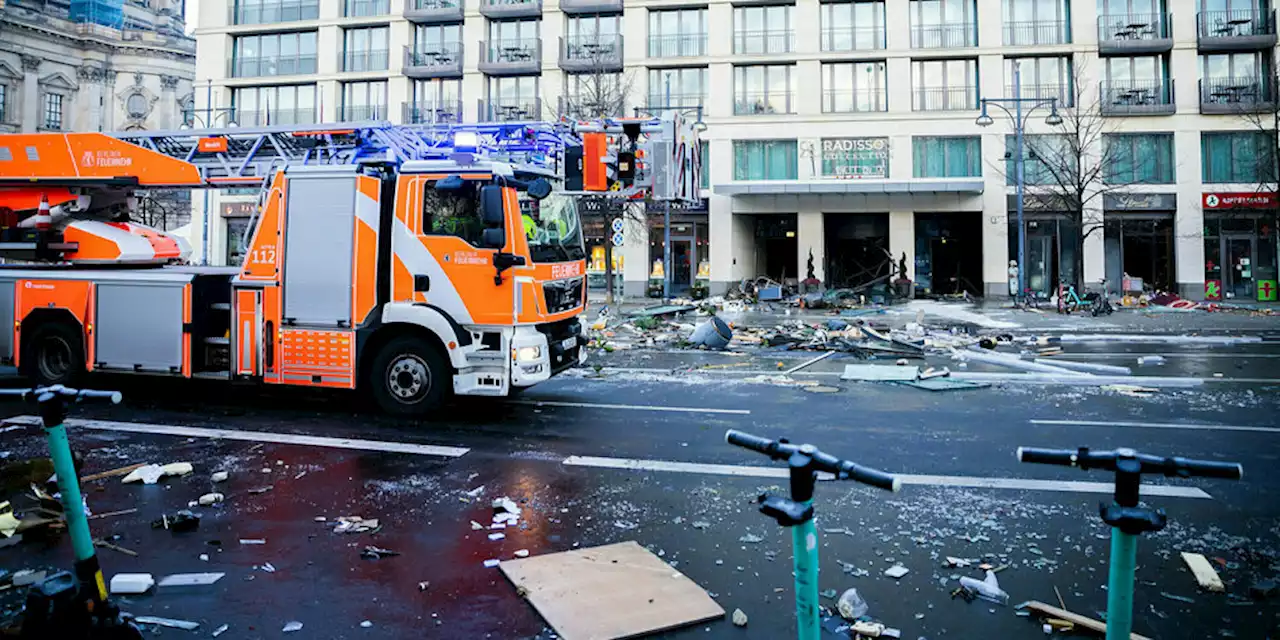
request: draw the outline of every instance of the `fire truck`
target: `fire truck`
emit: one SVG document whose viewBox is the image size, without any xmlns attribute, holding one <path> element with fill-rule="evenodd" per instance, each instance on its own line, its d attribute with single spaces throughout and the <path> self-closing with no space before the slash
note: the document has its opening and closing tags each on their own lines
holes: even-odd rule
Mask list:
<svg viewBox="0 0 1280 640">
<path fill-rule="evenodd" d="M 402 415 L 428 415 L 450 395 L 504 396 L 542 381 L 584 360 L 585 250 L 574 195 L 558 190 L 566 149 L 581 147 L 581 139 L 559 123 L 511 123 L 413 127 L 373 123 L 118 133 L 0 134 L 0 299 L 0 359 L 42 384 L 69 383 L 90 372 L 130 373 L 367 391 L 384 411 Z M 243 264 L 231 267 L 189 266 L 187 241 L 135 222 L 138 195 L 153 188 L 258 188 L 260 192 Z"/>
</svg>

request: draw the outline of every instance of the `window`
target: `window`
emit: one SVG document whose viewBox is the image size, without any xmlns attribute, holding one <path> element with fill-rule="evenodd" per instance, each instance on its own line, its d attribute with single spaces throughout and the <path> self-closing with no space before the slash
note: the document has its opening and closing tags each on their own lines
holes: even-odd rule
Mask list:
<svg viewBox="0 0 1280 640">
<path fill-rule="evenodd" d="M 456 191 L 440 191 L 429 185 L 423 191 L 422 229 L 425 235 L 444 235 L 457 237 L 478 248 L 482 243 L 481 239 L 484 226 L 479 216 L 478 199 L 468 188 Z"/>
<path fill-rule="evenodd" d="M 1098 15 L 1123 15 L 1164 13 L 1164 0 L 1097 0 Z"/>
<path fill-rule="evenodd" d="M 870 112 L 887 110 L 885 61 L 873 62 L 827 63 L 822 65 L 823 113 L 841 112 Z"/>
<path fill-rule="evenodd" d="M 43 128 L 50 129 L 63 129 L 63 95 L 55 93 L 46 93 L 44 97 L 43 124 Z"/>
<path fill-rule="evenodd" d="M 568 18 L 566 32 L 566 37 L 571 40 L 575 40 L 591 42 L 605 42 L 614 39 L 620 32 L 620 24 L 621 16 L 615 15 L 592 15 L 594 16 L 572 17 Z"/>
<path fill-rule="evenodd" d="M 1104 134 L 1103 161 L 1107 169 L 1103 177 L 1105 184 L 1173 184 L 1175 180 L 1173 135 L 1165 133 L 1149 133 L 1145 134 Z"/>
<path fill-rule="evenodd" d="M 1201 55 L 1201 103 L 1250 103 L 1270 100 L 1272 92 L 1271 87 L 1270 53 L 1265 54 L 1253 52 L 1245 53 Z"/>
<path fill-rule="evenodd" d="M 1246 132 L 1228 132 L 1202 133 L 1202 167 L 1204 183 L 1242 183 L 1255 184 L 1275 181 L 1274 137 L 1261 132 L 1250 131 Z"/>
<path fill-rule="evenodd" d="M 790 52 L 793 48 L 792 6 L 788 6 L 734 7 L 734 54 L 765 54 Z"/>
<path fill-rule="evenodd" d="M 387 81 L 372 81 L 370 82 L 351 82 L 343 83 L 343 120 L 348 121 L 377 120 L 386 118 Z"/>
<path fill-rule="evenodd" d="M 699 155 L 701 166 L 700 165 L 699 184 L 701 189 L 709 189 L 710 165 L 710 158 L 709 141 L 703 140 L 699 142 Z"/>
<path fill-rule="evenodd" d="M 411 124 L 443 122 L 458 122 L 461 118 L 461 79 L 455 78 L 445 79 L 444 78 L 414 80 L 412 86 L 412 103 L 406 107 L 405 122 Z"/>
<path fill-rule="evenodd" d="M 388 69 L 389 55 L 389 27 L 373 27 L 369 28 L 346 29 L 344 35 L 344 71 L 379 71 Z"/>
<path fill-rule="evenodd" d="M 234 45 L 232 72 L 233 77 L 244 77 L 316 74 L 316 31 L 304 32 L 280 34 L 267 34 L 237 37 Z"/>
<path fill-rule="evenodd" d="M 0 124 L 7 123 L 8 121 L 7 101 L 8 95 L 8 85 L 6 84 L 0 83 Z"/>
<path fill-rule="evenodd" d="M 317 19 L 319 14 L 319 0 L 268 0 L 264 1 L 256 0 L 237 0 L 230 4 L 234 5 L 232 20 L 233 24 L 265 24 Z"/>
<path fill-rule="evenodd" d="M 1070 14 L 1067 0 L 1004 0 L 1003 7 L 1004 31 L 1004 45 L 1014 45 L 1062 44 L 1070 42 Z"/>
<path fill-rule="evenodd" d="M 256 126 L 302 124 L 310 124 L 316 121 L 315 84 L 298 85 L 236 88 L 231 96 L 235 122 L 241 126 Z"/>
<path fill-rule="evenodd" d="M 1068 107 L 1073 105 L 1072 72 L 1071 58 L 1066 56 L 1050 57 L 1006 58 L 1005 65 L 1005 76 L 1007 83 L 1007 95 L 1014 96 L 1014 73 L 1015 67 L 1021 72 L 1021 97 L 1045 100 L 1056 97 L 1059 106 Z"/>
<path fill-rule="evenodd" d="M 1275 33 L 1275 26 L 1269 18 L 1271 3 L 1264 0 L 1200 0 L 1199 5 L 1200 12 L 1199 17 L 1200 36 L 1225 37 L 1250 36 Z"/>
<path fill-rule="evenodd" d="M 462 38 L 462 25 L 457 24 L 429 25 L 416 25 L 414 35 L 414 51 L 420 54 L 450 54 L 459 55 Z"/>
<path fill-rule="evenodd" d="M 587 119 L 603 117 L 617 117 L 623 115 L 626 99 L 626 90 L 625 81 L 621 73 L 594 72 L 590 73 L 565 74 L 565 84 L 561 106 L 566 116 L 576 119 Z"/>
<path fill-rule="evenodd" d="M 649 103 L 650 107 L 665 106 L 694 107 L 704 104 L 707 85 L 707 67 L 692 67 L 691 68 L 649 69 Z"/>
<path fill-rule="evenodd" d="M 796 140 L 753 140 L 751 141 L 734 141 L 734 180 L 798 180 L 798 157 Z"/>
<path fill-rule="evenodd" d="M 977 45 L 977 11 L 976 0 L 911 0 L 909 11 L 911 26 L 912 48 L 947 48 L 970 47 Z"/>
<path fill-rule="evenodd" d="M 707 11 L 704 7 L 697 9 L 665 10 L 650 10 L 649 15 L 649 57 L 673 57 L 706 55 L 707 38 Z"/>
<path fill-rule="evenodd" d="M 938 110 L 957 110 L 976 109 L 978 105 L 978 74 L 977 61 L 973 59 L 952 59 L 950 60 L 918 60 L 912 62 L 913 102 L 913 110 L 919 111 Z"/>
<path fill-rule="evenodd" d="M 913 175 L 917 178 L 936 178 L 981 177 L 981 137 L 913 137 Z"/>
<path fill-rule="evenodd" d="M 1104 105 L 1155 104 L 1172 104 L 1171 96 L 1168 90 L 1168 72 L 1166 59 L 1160 56 L 1140 56 L 1136 57 L 1112 57 L 1104 58 L 1103 81 Z"/>
<path fill-rule="evenodd" d="M 488 82 L 489 113 L 485 114 L 489 119 L 506 121 L 541 119 L 539 97 L 539 78 L 535 76 L 520 76 L 518 77 L 489 77 Z"/>
<path fill-rule="evenodd" d="M 734 67 L 735 115 L 750 115 L 784 113 L 793 113 L 793 107 L 791 97 L 795 91 L 793 65 L 755 65 Z"/>
<path fill-rule="evenodd" d="M 539 36 L 540 22 L 536 20 L 517 20 L 515 21 L 489 21 L 489 37 L 494 43 L 507 42 L 515 44 L 531 40 L 536 40 Z"/>
<path fill-rule="evenodd" d="M 1081 153 L 1074 148 L 1069 137 L 1057 134 L 1024 135 L 1024 184 L 1033 185 L 1044 185 L 1069 186 L 1077 184 L 1080 179 L 1077 169 Z M 1005 173 L 1007 185 L 1016 185 L 1016 136 L 1007 135 L 1005 141 Z"/>
<path fill-rule="evenodd" d="M 847 1 L 820 4 L 822 51 L 847 51 L 885 48 L 885 3 L 881 1 L 845 0 Z"/>
<path fill-rule="evenodd" d="M 345 16 L 352 17 L 364 17 L 386 15 L 390 13 L 389 0 L 346 0 L 345 5 Z"/>
</svg>

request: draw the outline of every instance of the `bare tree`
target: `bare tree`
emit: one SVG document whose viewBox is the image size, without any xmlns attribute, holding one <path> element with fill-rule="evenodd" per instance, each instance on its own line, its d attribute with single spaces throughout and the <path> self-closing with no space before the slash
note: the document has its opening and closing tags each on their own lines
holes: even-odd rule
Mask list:
<svg viewBox="0 0 1280 640">
<path fill-rule="evenodd" d="M 1257 134 L 1255 157 L 1257 168 L 1255 192 L 1269 194 L 1274 202 L 1280 197 L 1280 101 L 1277 97 L 1277 93 L 1280 89 L 1276 77 L 1258 82 L 1257 93 L 1252 100 L 1242 100 L 1239 104 L 1240 115 L 1249 129 Z M 1240 212 L 1237 208 L 1228 212 Z"/>
</svg>

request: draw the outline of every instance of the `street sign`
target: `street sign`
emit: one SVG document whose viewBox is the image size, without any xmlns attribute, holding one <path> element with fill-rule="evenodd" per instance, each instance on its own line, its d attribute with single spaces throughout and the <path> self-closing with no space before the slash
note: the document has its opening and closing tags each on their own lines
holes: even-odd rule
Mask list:
<svg viewBox="0 0 1280 640">
<path fill-rule="evenodd" d="M 611 238 L 613 246 L 618 247 L 622 247 L 624 243 L 624 236 L 622 232 L 614 232 Z"/>
<path fill-rule="evenodd" d="M 611 222 L 611 228 L 613 232 L 619 233 L 623 232 L 623 220 L 620 218 L 614 218 Z"/>
</svg>

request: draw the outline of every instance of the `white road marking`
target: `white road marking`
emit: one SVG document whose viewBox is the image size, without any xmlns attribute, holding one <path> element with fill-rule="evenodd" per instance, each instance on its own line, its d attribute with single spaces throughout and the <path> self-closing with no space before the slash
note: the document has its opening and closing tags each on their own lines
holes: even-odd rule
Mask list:
<svg viewBox="0 0 1280 640">
<path fill-rule="evenodd" d="M 1235 425 L 1163 423 L 1128 422 L 1106 421 L 1033 419 L 1028 422 L 1035 425 L 1058 426 L 1120 427 L 1128 428 L 1173 429 L 1211 431 L 1232 431 L 1274 433 L 1280 433 L 1280 428 L 1270 427 Z"/>
<path fill-rule="evenodd" d="M 530 400 L 517 400 L 510 403 L 535 406 L 612 409 L 625 410 L 672 412 L 750 415 L 751 411 L 743 409 L 729 409 L 640 405 L 613 404 Z"/>
<path fill-rule="evenodd" d="M 784 467 L 744 466 L 588 456 L 571 456 L 562 461 L 563 465 L 629 470 L 703 474 L 747 477 L 788 478 L 788 470 Z M 1076 493 L 1112 494 L 1114 490 L 1112 483 L 958 476 L 895 474 L 903 485 L 1000 489 Z M 1140 495 L 1179 498 L 1213 499 L 1210 495 L 1198 488 L 1177 486 L 1143 484 Z M 824 479 L 832 479 L 829 474 Z"/>
<path fill-rule="evenodd" d="M 67 427 L 150 434 L 297 445 L 435 456 L 456 458 L 465 455 L 470 449 L 456 447 L 370 440 L 326 437 L 253 431 L 221 429 L 158 424 L 76 419 L 66 419 Z M 38 426 L 42 424 L 38 416 L 19 416 L 5 420 L 5 424 L 19 424 Z"/>
</svg>

